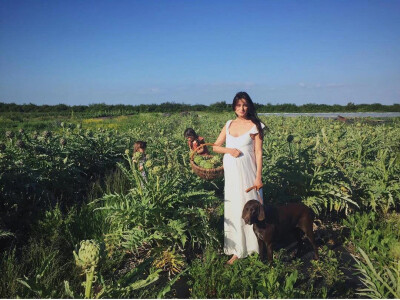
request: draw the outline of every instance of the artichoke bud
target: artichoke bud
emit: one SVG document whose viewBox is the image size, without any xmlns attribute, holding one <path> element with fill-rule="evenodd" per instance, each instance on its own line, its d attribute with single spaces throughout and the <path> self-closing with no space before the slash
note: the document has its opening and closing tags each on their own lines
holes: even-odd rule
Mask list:
<svg viewBox="0 0 400 300">
<path fill-rule="evenodd" d="M 46 131 L 48 130 L 44 131 L 43 130 L 42 136 L 45 138 L 50 138 L 52 134 L 51 131 Z"/>
<path fill-rule="evenodd" d="M 16 143 L 17 147 L 21 148 L 21 149 L 25 147 L 25 143 L 21 140 L 17 140 Z"/>
<path fill-rule="evenodd" d="M 93 267 L 93 268 L 96 267 L 99 261 L 100 255 L 100 247 L 98 243 L 96 241 L 92 240 L 85 240 L 80 242 L 80 248 L 77 255 L 75 251 L 73 252 L 75 259 L 76 265 L 80 267 L 84 270 L 86 271 Z"/>
<path fill-rule="evenodd" d="M 136 152 L 133 154 L 133 158 L 136 160 L 140 160 L 142 157 L 143 156 L 141 152 Z"/>
<path fill-rule="evenodd" d="M 7 138 L 13 138 L 14 137 L 14 133 L 11 131 L 6 131 L 5 134 Z"/>
<path fill-rule="evenodd" d="M 152 166 L 152 162 L 153 161 L 150 160 L 146 161 L 145 166 L 146 168 L 150 168 Z"/>
<path fill-rule="evenodd" d="M 156 166 L 152 169 L 152 173 L 155 175 L 157 175 L 161 174 L 162 171 L 162 167 L 160 166 Z"/>
</svg>

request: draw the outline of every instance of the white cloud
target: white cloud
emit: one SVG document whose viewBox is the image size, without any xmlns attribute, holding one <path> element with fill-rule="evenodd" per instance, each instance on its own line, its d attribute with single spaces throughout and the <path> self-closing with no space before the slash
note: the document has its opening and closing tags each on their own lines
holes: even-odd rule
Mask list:
<svg viewBox="0 0 400 300">
<path fill-rule="evenodd" d="M 137 93 L 143 95 L 153 95 L 160 94 L 162 92 L 160 88 L 156 87 L 151 87 L 147 88 L 143 88 L 138 90 Z"/>
<path fill-rule="evenodd" d="M 333 83 L 323 84 L 319 83 L 311 84 L 305 84 L 304 82 L 300 82 L 299 84 L 298 82 L 298 86 L 302 88 L 312 89 L 329 88 L 339 88 L 347 86 L 344 84 Z"/>
</svg>

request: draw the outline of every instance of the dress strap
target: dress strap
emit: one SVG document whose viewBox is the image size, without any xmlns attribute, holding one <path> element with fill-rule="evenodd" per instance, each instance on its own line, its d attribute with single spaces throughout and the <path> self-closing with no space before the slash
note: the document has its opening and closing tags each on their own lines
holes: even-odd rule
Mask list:
<svg viewBox="0 0 400 300">
<path fill-rule="evenodd" d="M 226 134 L 228 134 L 228 130 L 230 125 L 232 121 L 233 120 L 228 120 L 225 127 L 226 129 Z"/>
</svg>

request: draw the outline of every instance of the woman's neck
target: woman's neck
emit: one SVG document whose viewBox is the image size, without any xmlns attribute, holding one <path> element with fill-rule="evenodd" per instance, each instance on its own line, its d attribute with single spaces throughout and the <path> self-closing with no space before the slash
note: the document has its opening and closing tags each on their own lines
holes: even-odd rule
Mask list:
<svg viewBox="0 0 400 300">
<path fill-rule="evenodd" d="M 241 117 L 237 116 L 236 120 L 240 122 L 245 122 L 252 121 L 250 119 L 243 117 Z"/>
</svg>

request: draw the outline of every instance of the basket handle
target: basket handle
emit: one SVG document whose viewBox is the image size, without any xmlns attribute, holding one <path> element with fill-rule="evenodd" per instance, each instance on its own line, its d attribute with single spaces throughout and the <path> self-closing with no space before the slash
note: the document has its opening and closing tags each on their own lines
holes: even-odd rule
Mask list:
<svg viewBox="0 0 400 300">
<path fill-rule="evenodd" d="M 205 143 L 203 144 L 202 144 L 194 150 L 193 151 L 193 152 L 190 157 L 190 160 L 193 160 L 193 156 L 198 153 L 196 152 L 205 146 L 216 146 L 215 144 L 211 143 Z"/>
</svg>

